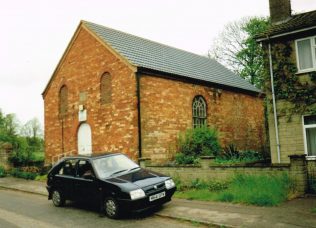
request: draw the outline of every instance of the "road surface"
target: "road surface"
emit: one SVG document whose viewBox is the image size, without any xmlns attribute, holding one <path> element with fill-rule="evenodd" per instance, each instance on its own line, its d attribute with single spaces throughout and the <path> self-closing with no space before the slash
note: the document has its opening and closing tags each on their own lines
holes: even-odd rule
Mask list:
<svg viewBox="0 0 316 228">
<path fill-rule="evenodd" d="M 98 211 L 97 206 L 90 205 L 90 206 L 68 202 L 66 206 L 60 208 L 54 207 L 51 201 L 48 201 L 46 197 L 38 195 L 8 190 L 0 189 L 0 227 L 10 228 L 13 227 L 35 227 L 37 228 L 42 227 L 46 228 L 61 227 L 94 227 L 92 228 L 103 227 L 120 228 L 127 227 L 148 228 L 152 227 L 157 228 L 178 227 L 185 228 L 201 226 L 192 223 L 155 216 L 152 211 L 144 214 L 134 214 L 128 215 L 119 220 L 112 220 L 105 217 L 100 217 Z"/>
</svg>

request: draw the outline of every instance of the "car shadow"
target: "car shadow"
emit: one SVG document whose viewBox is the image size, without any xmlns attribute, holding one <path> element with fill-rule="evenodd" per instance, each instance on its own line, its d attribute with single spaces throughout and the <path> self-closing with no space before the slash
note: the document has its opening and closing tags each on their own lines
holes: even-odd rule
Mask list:
<svg viewBox="0 0 316 228">
<path fill-rule="evenodd" d="M 152 216 L 163 208 L 163 205 L 159 205 L 148 209 L 141 212 L 126 212 L 121 214 L 119 219 L 122 220 L 131 220 L 143 219 Z M 98 204 L 86 202 L 79 202 L 67 201 L 65 205 L 65 207 L 70 208 L 89 211 L 95 213 L 99 214 L 100 217 L 106 217 L 104 213 L 101 214 L 99 209 L 100 207 Z"/>
</svg>

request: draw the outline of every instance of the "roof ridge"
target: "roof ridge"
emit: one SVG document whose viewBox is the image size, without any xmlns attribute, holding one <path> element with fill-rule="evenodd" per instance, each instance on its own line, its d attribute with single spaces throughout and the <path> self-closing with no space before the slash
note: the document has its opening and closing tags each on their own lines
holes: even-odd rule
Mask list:
<svg viewBox="0 0 316 228">
<path fill-rule="evenodd" d="M 290 16 L 294 17 L 303 16 L 305 15 L 303 14 L 307 14 L 314 13 L 316 12 L 316 10 L 313 10 L 309 11 L 300 13 L 296 13 Z"/>
<path fill-rule="evenodd" d="M 104 28 L 109 29 L 116 32 L 122 33 L 127 35 L 132 36 L 138 39 L 144 40 L 150 42 L 155 43 L 159 45 L 164 46 L 168 48 L 176 49 L 180 51 L 185 52 L 189 54 L 194 55 L 198 57 L 203 58 L 207 60 L 214 60 L 202 55 L 201 55 L 185 50 L 175 47 L 165 44 L 161 43 L 157 41 L 151 40 L 147 38 L 145 38 L 122 31 L 109 27 L 99 24 L 96 23 L 83 20 L 81 20 L 81 22 L 86 23 L 95 24 L 93 25 L 99 26 Z"/>
</svg>

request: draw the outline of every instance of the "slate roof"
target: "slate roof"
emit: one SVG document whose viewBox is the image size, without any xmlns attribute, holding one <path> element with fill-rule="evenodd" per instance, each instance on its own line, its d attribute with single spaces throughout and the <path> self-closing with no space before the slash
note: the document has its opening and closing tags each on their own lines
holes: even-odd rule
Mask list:
<svg viewBox="0 0 316 228">
<path fill-rule="evenodd" d="M 152 41 L 129 34 L 106 27 L 89 22 L 83 21 L 84 25 L 101 39 L 129 61 L 132 65 L 151 70 L 162 72 L 173 75 L 175 77 L 180 76 L 204 81 L 241 89 L 243 90 L 260 93 L 260 90 L 226 68 L 215 60 L 175 48 Z"/>
<path fill-rule="evenodd" d="M 257 36 L 257 39 L 264 38 L 268 36 L 273 36 L 278 35 L 284 33 L 291 32 L 297 30 L 303 29 L 316 26 L 316 10 L 304 13 L 293 15 L 292 15 L 290 19 L 280 24 L 273 25 L 265 32 Z"/>
</svg>

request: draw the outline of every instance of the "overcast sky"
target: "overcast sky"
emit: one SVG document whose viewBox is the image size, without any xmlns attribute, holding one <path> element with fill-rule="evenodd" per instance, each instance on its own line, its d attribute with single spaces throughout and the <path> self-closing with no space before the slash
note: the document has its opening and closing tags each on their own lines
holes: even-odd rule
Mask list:
<svg viewBox="0 0 316 228">
<path fill-rule="evenodd" d="M 268 0 L 146 0 L 26 0 L 7 0 L 1 2 L 0 13 L 1 28 L 0 43 L 0 109 L 5 113 L 16 113 L 19 120 L 23 123 L 36 116 L 43 124 L 43 100 L 41 94 L 44 89 L 75 30 L 81 19 L 104 25 L 116 29 L 166 44 L 198 54 L 205 55 L 210 47 L 213 40 L 228 22 L 234 21 L 247 16 L 268 16 Z M 316 0 L 292 0 L 292 9 L 297 12 L 316 10 Z"/>
</svg>

